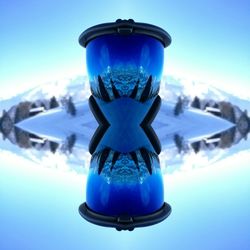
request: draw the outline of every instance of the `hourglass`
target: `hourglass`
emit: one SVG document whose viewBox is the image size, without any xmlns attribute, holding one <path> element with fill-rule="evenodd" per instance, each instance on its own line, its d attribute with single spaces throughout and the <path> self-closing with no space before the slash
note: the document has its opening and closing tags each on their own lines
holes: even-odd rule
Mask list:
<svg viewBox="0 0 250 250">
<path fill-rule="evenodd" d="M 85 30 L 79 38 L 79 42 L 86 50 L 87 70 L 92 94 L 89 99 L 89 106 L 99 125 L 89 144 L 89 151 L 92 155 L 87 182 L 86 201 L 79 208 L 80 215 L 88 221 L 101 226 L 114 227 L 118 230 L 132 230 L 136 227 L 149 226 L 160 222 L 167 218 L 171 211 L 171 206 L 164 201 L 164 191 L 163 182 L 158 155 L 161 151 L 161 146 L 157 136 L 151 125 L 161 105 L 161 99 L 158 94 L 162 75 L 164 58 L 164 50 L 171 42 L 171 37 L 166 31 L 154 25 L 134 22 L 132 19 L 126 20 L 119 19 L 115 22 L 97 25 Z"/>
</svg>

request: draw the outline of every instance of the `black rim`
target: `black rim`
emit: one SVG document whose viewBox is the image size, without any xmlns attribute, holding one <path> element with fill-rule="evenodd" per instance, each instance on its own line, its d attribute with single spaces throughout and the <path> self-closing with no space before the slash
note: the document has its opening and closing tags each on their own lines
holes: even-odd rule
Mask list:
<svg viewBox="0 0 250 250">
<path fill-rule="evenodd" d="M 82 217 L 88 221 L 92 223 L 100 226 L 109 227 L 113 227 L 117 229 L 119 231 L 123 230 L 127 230 L 131 231 L 138 227 L 144 227 L 156 224 L 164 220 L 170 215 L 171 211 L 171 206 L 168 204 L 164 202 L 163 206 L 160 209 L 153 213 L 147 215 L 131 217 L 132 216 L 119 216 L 121 217 L 106 216 L 95 212 L 89 208 L 86 203 L 81 204 L 79 208 L 79 212 Z"/>
<path fill-rule="evenodd" d="M 145 23 L 133 22 L 135 21 L 131 19 L 127 20 L 123 20 L 119 19 L 115 21 L 117 22 L 106 23 L 93 26 L 89 28 L 82 33 L 79 38 L 79 42 L 81 46 L 86 47 L 89 42 L 94 39 L 98 37 L 103 35 L 114 34 L 127 35 L 134 34 L 138 34 L 147 35 L 155 38 L 162 42 L 163 46 L 166 47 L 170 45 L 171 41 L 171 36 L 163 29 L 157 26 Z"/>
<path fill-rule="evenodd" d="M 99 125 L 92 138 L 90 141 L 89 146 L 89 150 L 90 154 L 93 154 L 102 138 L 109 127 L 110 125 L 109 123 L 100 109 L 94 97 L 91 95 L 89 99 L 89 104 L 90 108 L 96 119 Z"/>
<path fill-rule="evenodd" d="M 151 143 L 156 153 L 159 155 L 161 151 L 161 144 L 154 130 L 151 125 L 156 116 L 159 111 L 161 104 L 161 99 L 159 95 L 155 98 L 155 99 L 152 105 L 149 110 L 144 119 L 140 125 L 144 131 Z"/>
</svg>

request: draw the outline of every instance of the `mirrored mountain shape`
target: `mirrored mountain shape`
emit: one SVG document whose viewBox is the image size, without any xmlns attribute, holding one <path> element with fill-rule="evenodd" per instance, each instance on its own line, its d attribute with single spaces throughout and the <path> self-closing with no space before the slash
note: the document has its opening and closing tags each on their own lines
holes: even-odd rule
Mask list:
<svg viewBox="0 0 250 250">
<path fill-rule="evenodd" d="M 1 101 L 1 108 L 4 107 L 0 121 L 0 128 L 3 138 L 23 149 L 33 151 L 46 151 L 52 154 L 59 153 L 70 157 L 74 156 L 76 164 L 82 164 L 82 158 L 78 161 L 79 155 L 86 155 L 88 150 L 88 144 L 98 125 L 94 117 L 89 108 L 87 100 L 89 92 L 83 92 L 89 88 L 84 77 L 79 77 L 65 85 L 60 87 L 60 83 L 50 84 L 49 87 L 41 86 L 8 99 Z M 216 152 L 227 151 L 244 140 L 248 142 L 247 137 L 249 130 L 250 124 L 247 110 L 250 106 L 248 100 L 244 100 L 213 88 L 209 86 L 206 88 L 209 93 L 209 97 L 204 91 L 200 96 L 191 94 L 184 91 L 184 87 L 179 83 L 179 91 L 177 82 L 172 79 L 169 84 L 163 83 L 163 102 L 158 114 L 152 124 L 152 126 L 161 142 L 163 151 L 160 156 L 168 162 L 164 165 L 170 165 L 177 159 L 183 158 L 192 153 L 196 154 Z M 50 91 L 56 87 L 61 90 L 56 95 Z M 166 94 L 164 86 L 168 86 Z M 172 156 L 177 153 L 178 157 Z M 247 149 L 250 144 L 246 144 Z"/>
</svg>

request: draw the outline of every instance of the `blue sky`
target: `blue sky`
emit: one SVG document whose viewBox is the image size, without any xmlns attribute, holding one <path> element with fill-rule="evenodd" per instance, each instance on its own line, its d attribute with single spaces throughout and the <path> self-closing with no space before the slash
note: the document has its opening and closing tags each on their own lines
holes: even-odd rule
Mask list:
<svg viewBox="0 0 250 250">
<path fill-rule="evenodd" d="M 14 86 L 17 91 L 43 82 L 74 74 L 85 74 L 85 50 L 78 45 L 78 38 L 81 32 L 92 25 L 104 22 L 114 21 L 118 18 L 132 18 L 137 21 L 148 22 L 160 26 L 168 31 L 173 39 L 172 45 L 166 49 L 165 66 L 165 74 L 182 75 L 189 78 L 205 81 L 240 94 L 244 92 L 249 83 L 250 75 L 250 2 L 245 0 L 233 1 L 220 0 L 200 1 L 188 0 L 165 1 L 161 0 L 147 1 L 138 0 L 118 1 L 113 0 L 103 1 L 82 1 L 78 0 L 68 1 L 64 0 L 58 1 L 36 1 L 0 0 L 0 29 L 1 33 L 0 46 L 0 84 L 2 91 L 12 91 Z"/>
<path fill-rule="evenodd" d="M 77 211 L 79 204 L 85 200 L 85 192 L 86 176 L 69 173 L 60 173 L 60 170 L 47 169 L 13 154 L 0 150 L 0 197 L 1 202 L 0 217 L 0 249 L 91 249 L 159 249 L 165 246 L 169 249 L 249 249 L 249 198 L 249 150 L 229 158 L 206 168 L 164 176 L 166 187 L 166 200 L 173 206 L 173 213 L 165 222 L 156 226 L 130 232 L 119 233 L 112 229 L 106 229 L 92 225 L 83 221 Z M 249 92 L 250 66 L 250 2 L 241 0 L 235 1 L 218 0 L 200 1 L 187 0 L 165 1 L 145 1 L 140 0 L 114 1 L 47 0 L 39 1 L 0 0 L 0 94 L 20 91 L 43 82 L 74 74 L 85 74 L 85 51 L 78 43 L 78 37 L 83 30 L 98 23 L 114 21 L 118 18 L 132 18 L 137 21 L 152 23 L 166 29 L 172 37 L 173 41 L 170 47 L 165 50 L 165 74 L 174 74 L 205 81 L 238 94 Z"/>
<path fill-rule="evenodd" d="M 197 249 L 208 250 L 222 250 L 249 249 L 249 231 L 250 227 L 249 208 L 249 177 L 250 171 L 248 160 L 249 151 L 241 152 L 227 159 L 204 168 L 193 169 L 189 171 L 179 171 L 164 176 L 165 182 L 165 200 L 172 205 L 172 214 L 164 222 L 152 227 L 136 229 L 132 232 L 118 232 L 114 229 L 99 227 L 86 222 L 80 216 L 77 211 L 79 204 L 85 201 L 85 195 L 86 175 L 75 175 L 74 172 L 64 172 L 60 169 L 49 169 L 8 152 L 0 150 L 0 157 L 1 164 L 0 171 L 0 193 L 1 197 L 0 230 L 1 237 L 0 248 L 4 250 L 14 250 L 23 249 L 27 250 L 58 249 L 86 249 L 93 250 L 100 249 L 109 250 L 118 249 L 125 250 L 129 249 L 144 250 L 160 249 L 193 250 Z"/>
</svg>

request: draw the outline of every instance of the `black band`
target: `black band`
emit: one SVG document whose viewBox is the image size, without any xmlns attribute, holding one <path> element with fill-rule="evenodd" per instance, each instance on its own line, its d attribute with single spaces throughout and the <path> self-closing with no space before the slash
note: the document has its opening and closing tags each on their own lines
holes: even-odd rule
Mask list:
<svg viewBox="0 0 250 250">
<path fill-rule="evenodd" d="M 164 202 L 163 206 L 160 209 L 153 213 L 147 215 L 139 216 L 118 216 L 120 217 L 107 216 L 97 213 L 90 209 L 85 202 L 85 203 L 81 204 L 79 208 L 79 212 L 82 217 L 88 221 L 92 223 L 100 226 L 109 227 L 113 227 L 117 229 L 119 231 L 123 230 L 127 230 L 131 231 L 135 228 L 148 226 L 156 224 L 164 220 L 170 215 L 171 211 L 171 206 L 168 204 Z"/>
<path fill-rule="evenodd" d="M 138 34 L 147 35 L 155 38 L 162 42 L 163 46 L 166 47 L 170 45 L 171 41 L 171 36 L 163 29 L 157 26 L 145 23 L 133 22 L 135 21 L 131 19 L 127 20 L 123 20 L 119 19 L 116 22 L 106 23 L 93 26 L 89 28 L 82 33 L 79 38 L 79 42 L 81 46 L 86 47 L 89 42 L 94 39 L 98 37 L 103 35 L 114 34 L 128 35 L 131 34 Z"/>
</svg>

